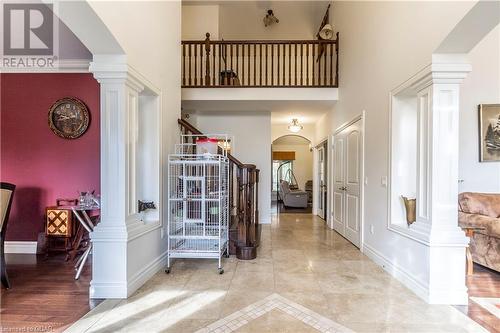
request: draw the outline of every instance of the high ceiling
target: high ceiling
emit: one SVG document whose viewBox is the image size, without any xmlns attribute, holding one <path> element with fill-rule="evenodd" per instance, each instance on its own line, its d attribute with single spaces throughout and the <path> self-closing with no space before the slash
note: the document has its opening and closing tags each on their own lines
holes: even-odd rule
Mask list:
<svg viewBox="0 0 500 333">
<path fill-rule="evenodd" d="M 201 112 L 205 113 L 210 112 L 259 112 L 266 111 L 271 112 L 271 124 L 289 124 L 293 118 L 298 118 L 300 123 L 305 124 L 312 124 L 316 122 L 325 114 L 331 111 L 335 103 L 334 101 L 182 101 L 182 107 L 184 112 Z"/>
</svg>

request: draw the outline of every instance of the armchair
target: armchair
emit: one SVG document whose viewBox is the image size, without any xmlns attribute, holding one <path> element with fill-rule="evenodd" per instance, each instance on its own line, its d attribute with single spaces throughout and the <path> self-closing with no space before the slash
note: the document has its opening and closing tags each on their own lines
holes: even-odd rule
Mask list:
<svg viewBox="0 0 500 333">
<path fill-rule="evenodd" d="M 9 220 L 9 216 L 13 197 L 16 186 L 13 184 L 1 182 L 0 195 L 0 257 L 1 279 L 2 284 L 8 289 L 10 288 L 10 283 L 7 275 L 6 268 L 6 263 L 5 258 L 4 247 L 6 228 Z"/>
</svg>

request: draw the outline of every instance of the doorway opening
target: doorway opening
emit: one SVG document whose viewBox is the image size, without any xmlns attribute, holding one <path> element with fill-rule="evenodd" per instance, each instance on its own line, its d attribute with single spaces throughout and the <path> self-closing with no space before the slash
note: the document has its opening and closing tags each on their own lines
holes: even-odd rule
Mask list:
<svg viewBox="0 0 500 333">
<path fill-rule="evenodd" d="M 311 142 L 307 139 L 298 135 L 285 135 L 273 141 L 272 146 L 272 204 L 277 213 L 305 213 L 310 214 L 312 210 L 313 190 L 312 192 L 313 166 L 313 156 L 311 146 Z"/>
</svg>

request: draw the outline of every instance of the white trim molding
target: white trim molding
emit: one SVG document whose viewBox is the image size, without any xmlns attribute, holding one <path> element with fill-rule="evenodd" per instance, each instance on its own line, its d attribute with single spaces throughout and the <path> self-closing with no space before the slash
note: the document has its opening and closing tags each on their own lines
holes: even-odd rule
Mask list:
<svg viewBox="0 0 500 333">
<path fill-rule="evenodd" d="M 37 254 L 37 241 L 5 241 L 4 247 L 5 251 L 5 253 L 14 254 Z"/>
</svg>

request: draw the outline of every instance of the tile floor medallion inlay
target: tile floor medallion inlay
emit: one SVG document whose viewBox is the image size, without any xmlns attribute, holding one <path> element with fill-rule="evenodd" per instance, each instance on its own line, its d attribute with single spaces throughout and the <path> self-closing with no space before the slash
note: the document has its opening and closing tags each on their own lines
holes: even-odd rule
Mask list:
<svg viewBox="0 0 500 333">
<path fill-rule="evenodd" d="M 470 297 L 470 299 L 500 319 L 500 298 L 475 297 Z"/>
<path fill-rule="evenodd" d="M 313 311 L 287 299 L 277 294 L 272 294 L 264 299 L 246 307 L 199 330 L 195 333 L 225 333 L 239 331 L 239 329 L 250 324 L 254 321 L 259 319 L 266 314 L 275 310 L 283 312 L 312 328 L 311 332 L 323 332 L 330 333 L 337 332 L 354 333 L 353 331 L 331 320 L 320 315 Z M 299 331 L 305 331 L 307 328 L 302 327 Z"/>
<path fill-rule="evenodd" d="M 151 333 L 156 332 L 189 333 L 193 332 L 282 333 L 330 332 L 418 332 L 422 333 L 453 332 L 487 332 L 484 328 L 451 306 L 427 304 L 378 266 L 344 238 L 326 226 L 323 220 L 308 214 L 283 214 L 272 217 L 272 225 L 262 225 L 261 241 L 256 260 L 242 261 L 232 256 L 224 261 L 224 275 L 217 274 L 217 261 L 200 259 L 175 260 L 168 276 L 161 270 L 128 299 L 104 301 L 69 328 L 67 332 L 112 332 Z"/>
</svg>

